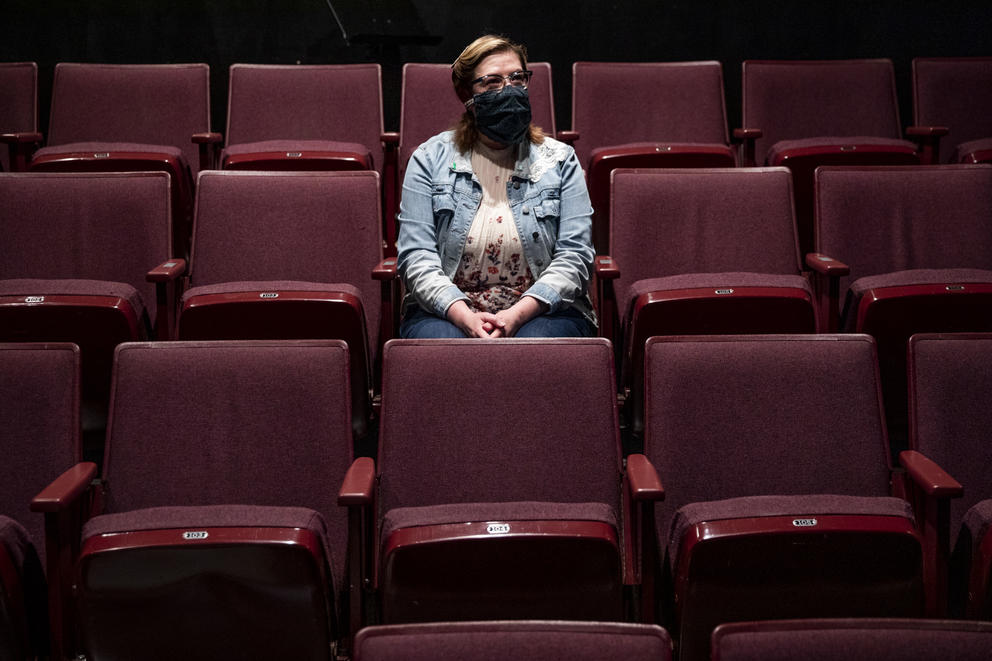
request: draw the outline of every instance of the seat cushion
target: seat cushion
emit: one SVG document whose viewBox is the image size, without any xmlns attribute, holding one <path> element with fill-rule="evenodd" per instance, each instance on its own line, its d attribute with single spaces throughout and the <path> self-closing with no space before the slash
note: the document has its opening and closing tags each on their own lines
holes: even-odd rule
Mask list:
<svg viewBox="0 0 992 661">
<path fill-rule="evenodd" d="M 971 156 L 977 152 L 992 152 L 992 137 L 965 142 L 961 144 L 957 145 L 955 151 L 954 162 L 965 163 L 971 163 L 975 161 Z"/>
<path fill-rule="evenodd" d="M 475 503 L 451 504 L 393 509 L 386 513 L 382 521 L 381 538 L 385 542 L 393 532 L 404 528 L 486 521 L 496 522 L 542 520 L 565 521 L 591 521 L 605 523 L 619 530 L 616 513 L 611 506 L 601 503 L 496 502 L 498 503 Z"/>
<path fill-rule="evenodd" d="M 222 151 L 221 161 L 227 157 L 258 153 L 298 152 L 305 151 L 338 152 L 344 152 L 362 154 L 369 154 L 369 147 L 358 143 L 318 140 L 271 140 L 257 142 L 237 144 L 229 146 Z"/>
<path fill-rule="evenodd" d="M 692 503 L 679 509 L 672 520 L 668 541 L 669 559 L 674 563 L 683 538 L 692 527 L 703 522 L 733 519 L 786 516 L 800 516 L 853 515 L 902 517 L 910 521 L 915 521 L 911 505 L 903 499 L 891 497 L 869 497 L 838 495 L 807 495 L 785 496 L 774 495 L 743 497 L 723 500 Z"/>
<path fill-rule="evenodd" d="M 182 295 L 182 303 L 186 302 L 193 297 L 203 295 L 223 294 L 247 292 L 286 291 L 321 292 L 331 291 L 342 292 L 352 295 L 361 300 L 362 296 L 361 292 L 352 285 L 344 283 L 320 283 L 301 281 L 242 281 L 219 283 L 190 288 Z"/>
<path fill-rule="evenodd" d="M 144 319 L 154 324 L 155 310 L 146 308 L 140 293 L 132 286 L 126 283 L 109 281 L 81 279 L 9 279 L 0 281 L 0 296 L 104 296 L 117 297 L 127 301 L 139 322 Z"/>
<path fill-rule="evenodd" d="M 977 503 L 968 510 L 963 518 L 960 532 L 958 536 L 959 543 L 966 538 L 971 541 L 972 549 L 960 549 L 966 553 L 970 553 L 972 557 L 977 557 L 980 545 L 992 526 L 992 499 L 986 499 Z"/>
<path fill-rule="evenodd" d="M 714 289 L 734 287 L 790 288 L 804 290 L 812 299 L 813 293 L 808 280 L 802 276 L 745 272 L 728 272 L 724 273 L 707 273 L 685 274 L 639 280 L 633 283 L 624 297 L 619 300 L 626 300 L 626 313 L 625 318 L 629 318 L 630 308 L 638 297 L 652 292 L 688 289 Z"/>
<path fill-rule="evenodd" d="M 766 157 L 766 164 L 771 165 L 780 165 L 783 157 L 789 152 L 820 147 L 842 147 L 854 145 L 863 146 L 869 151 L 871 147 L 886 149 L 902 149 L 914 154 L 916 147 L 912 142 L 904 140 L 871 136 L 846 136 L 842 137 L 819 137 L 779 141 L 772 146 Z"/>
<path fill-rule="evenodd" d="M 853 331 L 857 323 L 857 310 L 861 299 L 866 292 L 875 288 L 948 283 L 992 283 L 992 271 L 972 268 L 953 268 L 949 269 L 913 269 L 862 277 L 857 279 L 850 285 L 845 302 L 842 317 L 842 330 Z"/>
<path fill-rule="evenodd" d="M 35 152 L 33 158 L 35 160 L 51 156 L 56 157 L 62 154 L 85 152 L 101 153 L 110 152 L 131 152 L 163 154 L 178 161 L 185 161 L 182 150 L 174 146 L 137 143 L 111 142 L 77 142 L 45 147 Z"/>
</svg>

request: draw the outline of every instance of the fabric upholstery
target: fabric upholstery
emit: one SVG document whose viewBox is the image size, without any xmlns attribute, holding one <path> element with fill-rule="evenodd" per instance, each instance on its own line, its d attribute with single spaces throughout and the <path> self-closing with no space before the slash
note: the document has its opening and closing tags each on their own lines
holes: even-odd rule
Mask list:
<svg viewBox="0 0 992 661">
<path fill-rule="evenodd" d="M 111 513 L 177 505 L 250 505 L 311 508 L 323 515 L 339 558 L 346 538 L 346 512 L 336 504 L 337 488 L 350 462 L 352 445 L 346 345 L 338 340 L 315 341 L 138 343 L 121 345 L 117 353 L 104 470 L 107 482 L 107 512 Z"/>
<path fill-rule="evenodd" d="M 0 133 L 33 132 L 38 131 L 38 103 L 37 64 L 33 62 L 0 62 L 0 89 L 4 89 L 4 94 L 0 96 Z M 5 144 L 0 150 L 0 171 L 10 171 L 9 155 Z"/>
<path fill-rule="evenodd" d="M 920 126 L 948 126 L 949 134 L 940 140 L 940 163 L 959 162 L 962 152 L 969 153 L 972 149 L 961 144 L 983 139 L 987 146 L 992 138 L 992 118 L 986 109 L 992 104 L 992 58 L 984 57 L 969 58 L 915 58 L 912 63 L 914 124 Z"/>
<path fill-rule="evenodd" d="M 783 140 L 837 136 L 873 136 L 887 138 L 901 138 L 902 127 L 899 116 L 893 63 L 886 59 L 868 60 L 794 61 L 746 61 L 743 65 L 743 127 L 762 129 L 763 135 L 755 143 L 756 163 L 765 163 L 771 146 Z"/>
<path fill-rule="evenodd" d="M 371 278 L 372 270 L 382 258 L 378 176 L 370 172 L 299 172 L 277 173 L 245 172 L 209 172 L 200 177 L 197 196 L 196 221 L 191 268 L 191 286 L 196 287 L 247 281 L 303 281 L 317 283 L 348 283 L 360 291 L 366 315 L 366 327 L 373 333 L 379 329 L 380 284 Z M 369 346 L 375 346 L 376 337 L 372 335 Z"/>
<path fill-rule="evenodd" d="M 992 223 L 988 220 L 992 205 L 992 168 L 982 166 L 908 167 L 852 169 L 822 167 L 817 174 L 817 250 L 850 266 L 850 275 L 840 279 L 841 301 L 853 280 L 868 276 L 915 269 L 992 269 Z"/>
<path fill-rule="evenodd" d="M 59 63 L 55 68 L 47 143 L 49 147 L 88 142 L 138 143 L 146 145 L 160 145 L 180 149 L 186 162 L 194 174 L 199 170 L 198 146 L 191 142 L 192 134 L 210 131 L 209 90 L 209 70 L 206 64 L 127 65 Z"/>
<path fill-rule="evenodd" d="M 867 335 L 817 336 L 766 336 L 651 338 L 646 348 L 645 452 L 657 469 L 666 491 L 666 500 L 656 508 L 657 532 L 666 534 L 676 511 L 691 503 L 763 495 L 887 496 L 889 480 L 888 448 L 882 419 L 874 344 Z"/>
<path fill-rule="evenodd" d="M 515 659 L 519 661 L 542 661 L 553 658 L 589 661 L 604 659 L 623 659 L 631 661 L 670 661 L 672 652 L 668 632 L 656 625 L 615 623 L 528 621 L 494 621 L 373 626 L 360 631 L 355 641 L 354 661 L 378 661 L 401 658 L 411 661 L 480 661 L 494 659 Z"/>
<path fill-rule="evenodd" d="M 23 658 L 46 657 L 48 649 L 48 628 L 47 589 L 43 566 L 43 557 L 39 559 L 38 549 L 43 548 L 42 538 L 34 538 L 36 545 L 27 530 L 16 521 L 0 514 L 0 554 L 6 555 L 18 578 L 24 601 L 18 604 L 0 604 L 0 625 L 7 623 L 3 616 L 15 611 L 22 611 L 28 650 L 19 649 L 18 632 L 0 631 L 0 652 L 12 659 L 15 655 L 24 654 Z M 11 598 L 0 588 L 0 603 Z"/>
<path fill-rule="evenodd" d="M 230 67 L 227 128 L 225 133 L 229 154 L 270 150 L 257 143 L 272 141 L 286 141 L 300 145 L 300 141 L 355 143 L 364 147 L 350 146 L 346 150 L 371 152 L 376 170 L 382 171 L 383 151 L 380 137 L 383 130 L 383 108 L 380 64 L 369 63 L 344 65 L 277 65 L 235 64 Z M 302 147 L 298 146 L 288 151 L 298 151 Z"/>
<path fill-rule="evenodd" d="M 610 253 L 620 266 L 621 276 L 615 283 L 618 300 L 628 300 L 631 285 L 641 279 L 691 274 L 748 272 L 799 276 L 800 268 L 791 193 L 791 177 L 785 168 L 764 169 L 745 169 L 620 171 L 614 173 Z"/>
<path fill-rule="evenodd" d="M 658 62 L 621 63 L 617 62 L 577 62 L 573 65 L 572 128 L 581 134 L 575 148 L 582 167 L 588 168 L 592 154 L 596 148 L 641 142 L 729 144 L 725 106 L 722 64 L 714 60 L 676 63 Z"/>
<path fill-rule="evenodd" d="M 838 659 L 873 659 L 879 661 L 923 661 L 933 659 L 953 659 L 957 661 L 979 661 L 987 658 L 992 640 L 992 627 L 986 623 L 932 620 L 862 618 L 849 620 L 834 620 L 828 619 L 745 623 L 722 626 L 714 634 L 714 659 L 721 661 L 786 661 L 800 658 L 809 661 L 834 661 Z"/>
<path fill-rule="evenodd" d="M 45 557 L 43 516 L 29 510 L 31 500 L 59 475 L 79 460 L 79 396 L 79 351 L 73 344 L 57 344 L 1 343 L 0 351 L 0 450 L 3 454 L 4 479 L 0 479 L 0 511 L 20 523 L 35 542 L 39 555 Z"/>
<path fill-rule="evenodd" d="M 992 471 L 992 448 L 988 441 L 988 430 L 992 422 L 992 409 L 989 405 L 992 391 L 992 335 L 956 334 L 916 336 L 910 343 L 910 394 L 911 446 L 937 463 L 964 487 L 963 497 L 950 500 L 950 530 L 952 542 L 956 539 L 965 513 L 979 502 L 992 497 L 992 489 L 988 477 Z"/>
<path fill-rule="evenodd" d="M 494 340 L 392 340 L 384 351 L 383 387 L 378 468 L 380 475 L 380 511 L 443 504 L 528 501 L 559 503 L 605 503 L 618 508 L 620 464 L 612 348 L 604 339 L 526 339 Z"/>
<path fill-rule="evenodd" d="M 155 286 L 145 280 L 146 273 L 171 257 L 169 178 L 165 173 L 23 174 L 0 175 L 0 218 L 5 230 L 0 236 L 0 279 L 93 280 L 127 284 L 138 293 L 146 305 L 150 321 L 155 322 Z M 54 285 L 64 291 L 70 284 L 63 282 Z"/>
</svg>

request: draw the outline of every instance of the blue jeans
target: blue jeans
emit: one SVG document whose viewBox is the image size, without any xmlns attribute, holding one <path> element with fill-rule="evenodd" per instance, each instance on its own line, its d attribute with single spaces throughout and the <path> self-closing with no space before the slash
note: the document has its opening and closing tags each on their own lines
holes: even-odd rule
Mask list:
<svg viewBox="0 0 992 661">
<path fill-rule="evenodd" d="M 579 311 L 570 308 L 557 313 L 540 315 L 521 326 L 514 337 L 523 338 L 552 337 L 590 337 L 595 335 L 596 329 Z M 418 307 L 410 307 L 400 325 L 400 337 L 406 339 L 447 338 L 466 338 L 465 334 L 451 322 L 429 313 Z"/>
</svg>

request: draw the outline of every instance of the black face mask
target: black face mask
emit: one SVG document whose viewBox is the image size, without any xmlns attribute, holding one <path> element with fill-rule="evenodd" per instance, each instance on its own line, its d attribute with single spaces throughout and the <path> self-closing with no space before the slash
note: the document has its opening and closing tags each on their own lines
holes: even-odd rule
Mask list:
<svg viewBox="0 0 992 661">
<path fill-rule="evenodd" d="M 475 109 L 476 124 L 479 132 L 500 144 L 511 145 L 521 142 L 528 133 L 531 117 L 531 111 L 528 92 L 526 88 L 507 85 L 500 90 L 490 91 L 475 95 L 471 101 Z"/>
</svg>

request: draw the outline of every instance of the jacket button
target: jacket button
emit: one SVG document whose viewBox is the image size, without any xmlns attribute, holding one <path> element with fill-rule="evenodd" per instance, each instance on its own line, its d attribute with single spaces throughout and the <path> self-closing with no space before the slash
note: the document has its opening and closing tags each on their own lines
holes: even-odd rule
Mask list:
<svg viewBox="0 0 992 661">
<path fill-rule="evenodd" d="M 520 183 L 519 181 L 515 181 L 513 185 L 514 190 L 515 189 L 519 189 L 520 187 Z"/>
<path fill-rule="evenodd" d="M 543 260 L 537 260 L 536 264 L 539 266 L 543 266 Z"/>
<path fill-rule="evenodd" d="M 527 206 L 523 206 L 522 208 L 522 212 L 525 216 L 526 215 L 530 213 L 530 208 Z"/>
<path fill-rule="evenodd" d="M 539 232 L 533 232 L 532 236 L 535 241 L 539 239 Z"/>
</svg>

